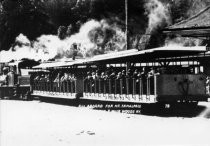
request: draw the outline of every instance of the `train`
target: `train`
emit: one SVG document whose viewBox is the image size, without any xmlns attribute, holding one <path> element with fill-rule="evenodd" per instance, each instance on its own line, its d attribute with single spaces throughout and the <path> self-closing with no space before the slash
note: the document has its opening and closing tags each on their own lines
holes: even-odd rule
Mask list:
<svg viewBox="0 0 210 146">
<path fill-rule="evenodd" d="M 94 56 L 94 57 L 87 59 L 79 59 L 63 62 L 57 62 L 43 63 L 34 67 L 32 72 L 30 72 L 30 92 L 32 97 L 39 97 L 40 100 L 45 99 L 59 99 L 74 100 L 78 102 L 86 101 L 103 103 L 107 102 L 112 103 L 126 104 L 127 103 L 132 104 L 157 105 L 166 106 L 164 105 L 174 106 L 182 104 L 195 107 L 200 101 L 208 102 L 210 96 L 208 81 L 210 75 L 209 72 L 209 67 L 206 63 L 210 56 L 209 48 L 205 47 L 163 47 L 145 50 L 140 50 L 134 49 Z"/>
<path fill-rule="evenodd" d="M 27 59 L 23 59 L 19 61 L 3 62 L 0 63 L 0 99 L 15 99 L 30 100 L 30 78 L 29 71 L 31 71 L 32 67 L 41 64 L 38 62 L 33 60 Z"/>
</svg>

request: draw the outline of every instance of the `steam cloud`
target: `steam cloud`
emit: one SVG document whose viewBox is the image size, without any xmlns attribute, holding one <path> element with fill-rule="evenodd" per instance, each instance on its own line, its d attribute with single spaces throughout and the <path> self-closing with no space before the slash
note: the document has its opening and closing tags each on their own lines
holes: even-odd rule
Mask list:
<svg viewBox="0 0 210 146">
<path fill-rule="evenodd" d="M 152 39 L 152 36 L 157 35 L 156 33 L 157 31 L 158 30 L 167 26 L 171 24 L 171 17 L 169 12 L 168 7 L 158 0 L 149 0 L 145 5 L 146 14 L 148 18 L 148 26 L 146 30 L 145 35 L 142 36 L 140 40 L 140 44 L 143 44 L 143 48 L 140 49 L 150 48 L 150 44 L 153 48 L 153 44 L 156 48 L 158 44 L 159 45 L 160 45 L 159 43 L 157 44 L 154 43 Z"/>
<path fill-rule="evenodd" d="M 27 58 L 37 60 L 42 60 L 42 61 L 51 59 L 72 58 L 74 51 L 77 51 L 77 56 L 82 58 L 86 57 L 90 57 L 94 55 L 99 54 L 107 53 L 113 51 L 119 51 L 124 49 L 125 43 L 124 34 L 121 29 L 114 24 L 110 25 L 104 20 L 100 21 L 91 20 L 82 25 L 78 33 L 70 36 L 63 40 L 59 40 L 58 36 L 52 35 L 43 35 L 38 38 L 35 42 L 30 42 L 28 38 L 21 33 L 16 39 L 16 46 L 8 51 L 4 51 L 0 52 L 0 62 L 7 62 L 11 60 L 20 60 L 23 58 Z M 73 44 L 77 46 L 76 50 L 73 48 Z"/>
<path fill-rule="evenodd" d="M 169 11 L 166 5 L 165 5 L 159 1 L 157 0 L 149 0 L 148 3 L 145 4 L 146 13 L 148 17 L 149 21 L 148 19 L 148 27 L 146 31 L 146 33 L 150 34 L 154 31 L 159 27 L 163 27 L 167 25 L 171 24 L 171 19 Z"/>
</svg>

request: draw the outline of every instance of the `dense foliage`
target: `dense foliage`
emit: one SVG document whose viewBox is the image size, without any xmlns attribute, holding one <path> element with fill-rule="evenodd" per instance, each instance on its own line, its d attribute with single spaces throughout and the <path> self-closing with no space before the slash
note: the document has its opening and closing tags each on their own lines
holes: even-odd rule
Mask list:
<svg viewBox="0 0 210 146">
<path fill-rule="evenodd" d="M 62 31 L 68 30 L 69 35 L 70 35 L 78 31 L 78 30 L 83 23 L 90 19 L 97 19 L 95 20 L 107 19 L 111 23 L 115 23 L 120 26 L 124 31 L 125 25 L 124 21 L 125 17 L 125 0 L 0 0 L 0 50 L 8 50 L 14 43 L 16 37 L 21 33 L 25 35 L 31 40 L 35 40 L 39 36 L 43 34 L 59 34 L 62 38 Z M 210 4 L 209 0 L 159 0 L 162 2 L 169 8 L 171 15 L 172 23 L 178 22 L 191 16 L 199 11 L 203 8 Z M 148 23 L 148 19 L 145 13 L 145 9 L 144 5 L 147 0 L 128 0 L 128 13 L 129 31 L 130 35 L 140 34 L 144 34 L 146 30 Z"/>
</svg>

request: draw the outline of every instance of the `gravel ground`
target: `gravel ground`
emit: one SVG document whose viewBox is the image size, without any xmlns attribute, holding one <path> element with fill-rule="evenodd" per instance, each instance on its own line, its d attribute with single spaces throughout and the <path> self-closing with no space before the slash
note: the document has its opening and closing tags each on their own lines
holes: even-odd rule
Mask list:
<svg viewBox="0 0 210 146">
<path fill-rule="evenodd" d="M 107 146 L 128 146 L 151 145 L 183 145 L 210 146 L 210 103 L 199 103 L 200 106 L 205 107 L 197 116 L 191 117 L 179 117 L 167 115 L 168 116 L 129 114 L 117 112 L 110 112 L 90 109 L 86 107 L 76 107 L 64 105 L 60 105 L 36 101 L 24 101 L 0 100 L 0 145 L 3 146 L 98 146 L 102 145 Z"/>
</svg>

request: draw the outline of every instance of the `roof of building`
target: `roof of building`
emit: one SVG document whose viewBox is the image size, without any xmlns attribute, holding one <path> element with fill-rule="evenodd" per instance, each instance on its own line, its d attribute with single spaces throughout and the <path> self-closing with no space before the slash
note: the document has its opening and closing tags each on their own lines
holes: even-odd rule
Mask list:
<svg viewBox="0 0 210 146">
<path fill-rule="evenodd" d="M 210 29 L 210 6 L 208 6 L 208 7 L 201 11 L 197 14 L 187 19 L 173 25 L 167 28 L 172 29 L 184 29 L 189 28 L 187 29 L 192 28 L 192 29 L 196 28 L 200 28 L 209 27 Z"/>
<path fill-rule="evenodd" d="M 199 36 L 197 37 L 204 36 L 210 36 L 210 6 L 208 6 L 208 7 L 201 11 L 197 14 L 187 19 L 173 25 L 163 30 L 164 33 L 169 33 L 177 34 L 185 36 Z"/>
</svg>

